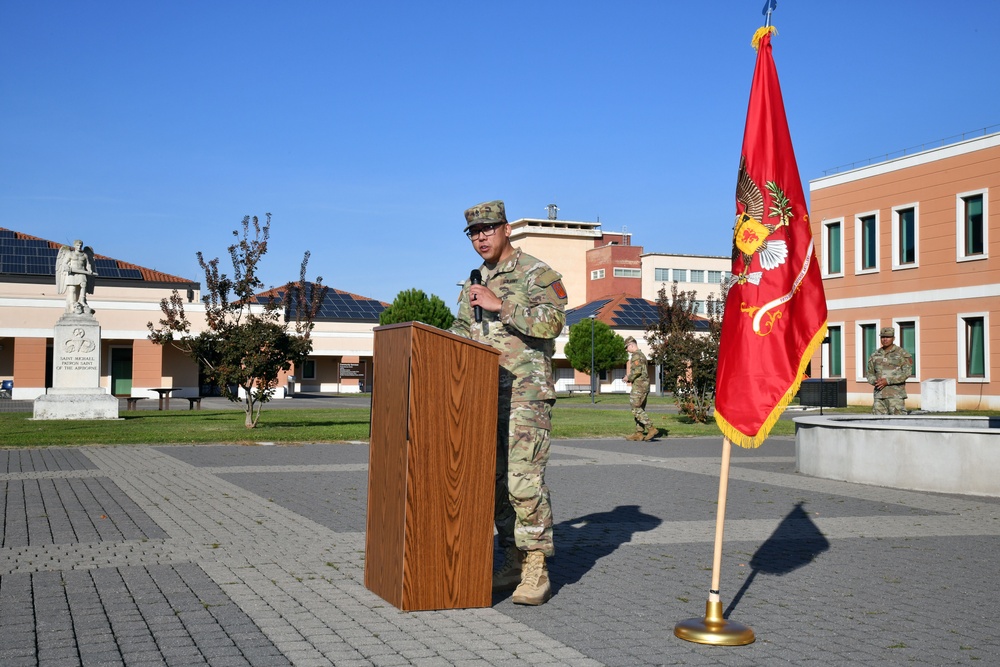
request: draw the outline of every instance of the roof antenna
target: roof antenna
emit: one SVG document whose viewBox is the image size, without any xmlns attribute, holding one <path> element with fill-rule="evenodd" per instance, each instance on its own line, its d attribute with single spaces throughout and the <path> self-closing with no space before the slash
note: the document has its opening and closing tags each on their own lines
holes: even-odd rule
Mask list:
<svg viewBox="0 0 1000 667">
<path fill-rule="evenodd" d="M 557 216 L 558 206 L 554 203 L 548 205 L 545 207 L 548 213 L 548 220 L 556 220 Z"/>
</svg>

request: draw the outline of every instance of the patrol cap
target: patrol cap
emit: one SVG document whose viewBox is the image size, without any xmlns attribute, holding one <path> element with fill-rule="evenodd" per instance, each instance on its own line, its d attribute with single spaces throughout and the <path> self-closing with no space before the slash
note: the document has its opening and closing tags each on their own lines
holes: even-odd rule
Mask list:
<svg viewBox="0 0 1000 667">
<path fill-rule="evenodd" d="M 895 332 L 893 327 L 883 327 L 880 332 L 880 337 L 895 337 Z"/>
<path fill-rule="evenodd" d="M 626 346 L 633 343 L 636 343 L 635 337 L 629 336 L 625 338 L 624 342 Z"/>
<path fill-rule="evenodd" d="M 488 225 L 508 222 L 505 213 L 505 209 L 503 201 L 499 200 L 494 200 L 478 204 L 466 210 L 464 214 L 467 224 L 464 231 L 468 231 L 471 226 L 478 225 Z"/>
</svg>

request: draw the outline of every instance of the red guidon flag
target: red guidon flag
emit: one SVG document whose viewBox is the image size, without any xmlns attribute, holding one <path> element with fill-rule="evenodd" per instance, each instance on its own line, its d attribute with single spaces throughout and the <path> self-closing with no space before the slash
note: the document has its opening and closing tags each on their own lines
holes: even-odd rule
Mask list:
<svg viewBox="0 0 1000 667">
<path fill-rule="evenodd" d="M 732 443 L 745 447 L 759 447 L 798 390 L 806 366 L 826 334 L 827 307 L 819 267 L 816 260 L 806 203 L 796 164 L 771 47 L 772 26 L 758 30 L 752 43 L 758 51 L 751 90 L 737 183 L 732 267 L 722 325 L 716 387 L 715 419 L 723 433 Z"/>
</svg>

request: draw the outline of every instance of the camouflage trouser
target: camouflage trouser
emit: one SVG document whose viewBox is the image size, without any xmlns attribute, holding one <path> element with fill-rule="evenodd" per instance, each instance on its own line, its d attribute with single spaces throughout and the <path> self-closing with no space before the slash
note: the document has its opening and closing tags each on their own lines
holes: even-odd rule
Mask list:
<svg viewBox="0 0 1000 667">
<path fill-rule="evenodd" d="M 651 422 L 649 417 L 645 410 L 647 402 L 649 390 L 648 382 L 637 380 L 632 386 L 629 399 L 631 407 L 631 411 L 636 424 L 636 430 L 639 432 L 645 432 L 651 427 Z"/>
<path fill-rule="evenodd" d="M 872 414 L 891 415 L 903 415 L 907 414 L 904 407 L 905 398 L 875 398 L 873 405 Z"/>
<path fill-rule="evenodd" d="M 508 423 L 498 424 L 497 464 L 495 492 L 495 522 L 501 548 L 513 545 L 523 551 L 540 551 L 547 557 L 554 555 L 552 515 L 548 489 L 544 480 L 545 467 L 549 459 L 550 441 L 549 437 L 551 404 L 543 401 L 513 404 Z"/>
</svg>

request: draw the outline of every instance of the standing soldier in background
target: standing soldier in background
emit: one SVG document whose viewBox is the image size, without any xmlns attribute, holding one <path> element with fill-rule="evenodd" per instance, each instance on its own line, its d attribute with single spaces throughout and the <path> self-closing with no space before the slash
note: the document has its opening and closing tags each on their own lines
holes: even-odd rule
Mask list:
<svg viewBox="0 0 1000 667">
<path fill-rule="evenodd" d="M 567 296 L 559 274 L 548 265 L 512 246 L 503 201 L 490 201 L 465 210 L 466 234 L 483 260 L 475 283 L 467 279 L 460 294 L 458 314 L 450 331 L 500 350 L 497 460 L 495 492 L 495 523 L 505 561 L 493 574 L 493 591 L 513 590 L 512 603 L 540 606 L 552 596 L 545 558 L 554 555 L 552 513 L 544 475 L 550 448 L 551 411 L 556 395 L 551 370 L 556 338 L 564 327 Z"/>
<path fill-rule="evenodd" d="M 881 347 L 871 354 L 867 362 L 867 381 L 875 387 L 872 414 L 888 414 L 895 415 L 906 414 L 904 403 L 907 396 L 905 383 L 912 373 L 913 363 L 911 354 L 903 348 L 894 344 L 894 327 L 883 327 L 880 332 Z"/>
<path fill-rule="evenodd" d="M 629 398 L 632 414 L 636 423 L 636 429 L 633 434 L 626 436 L 626 440 L 637 441 L 643 440 L 650 441 L 656 437 L 658 429 L 652 426 L 650 419 L 645 410 L 650 386 L 648 376 L 648 362 L 646 357 L 638 348 L 635 338 L 630 336 L 625 339 L 626 349 L 630 356 L 626 371 L 626 383 L 632 384 Z"/>
</svg>

